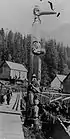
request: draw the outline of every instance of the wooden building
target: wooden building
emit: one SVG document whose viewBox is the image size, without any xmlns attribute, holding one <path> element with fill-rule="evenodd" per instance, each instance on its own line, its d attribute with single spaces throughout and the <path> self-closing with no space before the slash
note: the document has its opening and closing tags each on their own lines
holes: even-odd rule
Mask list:
<svg viewBox="0 0 70 139">
<path fill-rule="evenodd" d="M 68 93 L 70 93 L 70 72 L 64 80 L 63 83 L 63 92 Z"/>
<path fill-rule="evenodd" d="M 8 80 L 11 79 L 23 80 L 27 79 L 27 70 L 24 65 L 12 62 L 8 61 L 5 61 L 0 67 L 0 79 Z"/>
<path fill-rule="evenodd" d="M 66 77 L 65 75 L 60 75 L 58 73 L 51 83 L 51 88 L 59 90 L 60 89 L 63 87 L 63 82 Z"/>
</svg>

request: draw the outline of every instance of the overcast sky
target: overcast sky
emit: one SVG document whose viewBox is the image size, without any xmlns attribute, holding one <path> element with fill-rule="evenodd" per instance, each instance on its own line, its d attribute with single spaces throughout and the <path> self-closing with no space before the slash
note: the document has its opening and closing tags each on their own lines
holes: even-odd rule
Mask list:
<svg viewBox="0 0 70 139">
<path fill-rule="evenodd" d="M 6 28 L 11 29 L 14 31 L 20 31 L 21 33 L 25 33 L 25 34 L 31 31 L 31 26 L 33 21 L 33 17 L 32 10 L 35 4 L 39 4 L 39 6 L 40 6 L 42 10 L 48 10 L 49 12 L 50 8 L 50 7 L 47 1 L 49 0 L 47 0 L 43 0 L 43 2 L 40 2 L 40 0 L 0 0 L 0 28 L 2 28 L 3 27 L 6 31 Z M 44 26 L 45 28 L 46 26 L 46 30 L 49 31 L 54 29 L 58 27 L 59 25 L 68 22 L 66 23 L 70 23 L 70 0 L 50 0 L 51 1 L 53 2 L 54 7 L 57 12 L 61 12 L 61 16 L 58 18 L 55 17 L 57 16 L 49 16 L 51 17 L 47 16 L 41 17 L 42 23 L 42 30 Z"/>
</svg>

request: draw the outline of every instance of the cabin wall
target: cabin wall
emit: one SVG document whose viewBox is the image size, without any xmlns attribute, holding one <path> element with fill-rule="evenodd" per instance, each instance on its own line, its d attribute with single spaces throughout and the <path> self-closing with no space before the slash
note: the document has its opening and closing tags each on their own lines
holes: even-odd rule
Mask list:
<svg viewBox="0 0 70 139">
<path fill-rule="evenodd" d="M 66 80 L 63 84 L 63 92 L 70 93 L 70 79 L 66 79 Z"/>
<path fill-rule="evenodd" d="M 70 75 L 64 80 L 63 85 L 63 92 L 68 93 L 70 93 Z"/>
<path fill-rule="evenodd" d="M 61 87 L 61 83 L 56 76 L 55 78 L 51 83 L 51 88 L 59 89 Z"/>
<path fill-rule="evenodd" d="M 23 79 L 27 78 L 27 72 L 23 71 L 15 70 L 11 69 L 10 71 L 10 75 L 11 79 L 12 79 L 16 78 L 20 80 L 25 80 Z"/>
<path fill-rule="evenodd" d="M 20 79 L 22 80 L 27 79 L 27 72 L 26 71 L 22 72 L 21 70 L 20 75 Z"/>
</svg>

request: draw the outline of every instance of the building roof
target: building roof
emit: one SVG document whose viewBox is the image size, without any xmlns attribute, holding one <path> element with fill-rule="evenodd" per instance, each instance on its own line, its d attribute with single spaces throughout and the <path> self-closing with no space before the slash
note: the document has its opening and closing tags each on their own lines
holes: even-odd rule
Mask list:
<svg viewBox="0 0 70 139">
<path fill-rule="evenodd" d="M 27 73 L 27 69 L 24 67 L 25 66 L 21 64 L 8 61 L 6 61 L 6 62 L 10 68 L 10 69 L 22 71 L 26 71 Z"/>
<path fill-rule="evenodd" d="M 70 75 L 70 73 L 69 73 L 64 80 L 64 82 L 67 80 Z"/>
<path fill-rule="evenodd" d="M 57 89 L 61 88 L 61 83 L 63 83 L 63 82 L 66 77 L 67 76 L 63 75 L 56 74 L 56 76 L 51 83 L 51 88 L 53 88 Z"/>
<path fill-rule="evenodd" d="M 63 82 L 64 80 L 67 76 L 65 75 L 61 75 L 57 74 L 55 78 L 57 77 L 60 82 Z"/>
</svg>

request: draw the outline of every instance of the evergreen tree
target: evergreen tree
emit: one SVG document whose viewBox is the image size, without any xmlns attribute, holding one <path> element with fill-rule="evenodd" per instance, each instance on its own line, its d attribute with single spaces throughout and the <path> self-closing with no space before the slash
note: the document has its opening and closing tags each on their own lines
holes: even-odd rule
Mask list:
<svg viewBox="0 0 70 139">
<path fill-rule="evenodd" d="M 58 50 L 58 57 L 59 55 L 58 62 L 58 70 L 60 74 L 62 74 L 64 70 L 64 66 L 65 62 L 64 57 L 65 59 L 64 54 L 64 49 L 63 44 L 61 44 L 59 43 L 57 47 L 59 48 L 57 48 Z"/>
</svg>

